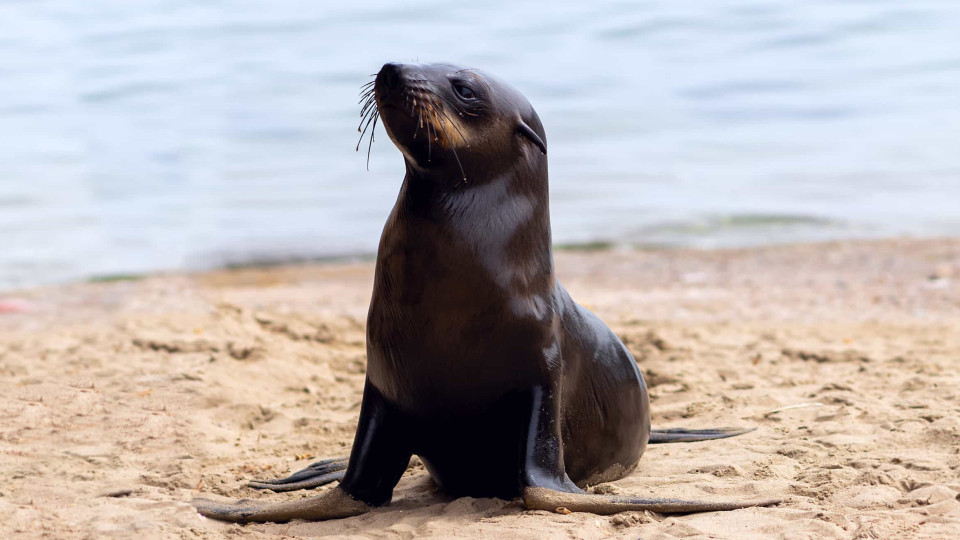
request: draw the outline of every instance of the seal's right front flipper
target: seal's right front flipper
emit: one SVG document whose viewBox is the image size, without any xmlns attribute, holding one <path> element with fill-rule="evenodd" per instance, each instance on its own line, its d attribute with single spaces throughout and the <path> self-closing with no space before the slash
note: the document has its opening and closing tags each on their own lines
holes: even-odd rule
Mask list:
<svg viewBox="0 0 960 540">
<path fill-rule="evenodd" d="M 352 497 L 337 486 L 323 495 L 281 503 L 260 503 L 256 501 L 245 499 L 232 503 L 224 503 L 201 498 L 190 501 L 201 515 L 223 521 L 242 523 L 255 522 L 285 522 L 293 519 L 320 520 L 334 519 L 358 515 L 371 510 L 370 506 Z"/>
<path fill-rule="evenodd" d="M 364 389 L 357 432 L 345 471 L 336 470 L 325 474 L 341 478 L 340 485 L 318 496 L 281 503 L 267 504 L 247 499 L 230 504 L 204 499 L 194 499 L 193 504 L 202 515 L 215 519 L 234 522 L 282 522 L 294 519 L 322 520 L 354 516 L 389 502 L 394 488 L 408 466 L 411 456 L 406 438 L 407 424 L 401 412 L 383 398 L 382 394 L 367 381 Z M 343 460 L 332 460 L 311 466 L 318 471 L 339 467 Z M 300 482 L 299 473 L 295 473 L 291 485 Z M 277 484 L 264 484 L 271 490 Z M 312 474 L 309 466 L 306 474 Z"/>
<path fill-rule="evenodd" d="M 522 495 L 526 508 L 532 510 L 545 510 L 554 512 L 566 510 L 573 512 L 584 512 L 602 515 L 608 515 L 626 511 L 649 511 L 666 514 L 681 514 L 733 510 L 752 507 L 776 505 L 782 501 L 773 499 L 752 501 L 718 502 L 622 496 L 613 496 L 585 493 L 563 492 L 541 487 L 526 487 Z"/>
<path fill-rule="evenodd" d="M 252 488 L 264 490 L 268 489 L 277 492 L 283 492 L 304 489 L 313 489 L 343 479 L 349 457 L 344 457 L 322 460 L 311 464 L 307 467 L 285 478 L 269 480 L 252 480 L 247 485 Z"/>
</svg>

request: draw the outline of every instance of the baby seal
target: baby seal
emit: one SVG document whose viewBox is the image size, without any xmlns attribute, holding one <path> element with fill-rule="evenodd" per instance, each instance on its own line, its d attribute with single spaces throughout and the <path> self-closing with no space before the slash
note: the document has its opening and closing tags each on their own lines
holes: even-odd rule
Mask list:
<svg viewBox="0 0 960 540">
<path fill-rule="evenodd" d="M 719 438 L 740 434 L 747 430 L 651 431 L 647 390 L 632 354 L 600 319 L 576 303 L 558 282 L 554 271 L 548 201 L 547 141 L 539 116 L 521 93 L 487 73 L 446 64 L 385 64 L 370 84 L 364 109 L 367 127 L 381 119 L 388 135 L 404 156 L 406 172 L 397 201 L 385 225 L 379 246 L 372 298 L 367 321 L 367 370 L 357 434 L 349 457 L 318 462 L 288 478 L 251 484 L 276 491 L 314 487 L 340 479 L 340 485 L 318 496 L 274 505 L 245 500 L 229 504 L 200 499 L 193 502 L 203 516 L 235 522 L 331 519 L 359 514 L 390 502 L 394 488 L 415 454 L 438 484 L 449 494 L 478 497 L 521 498 L 528 509 L 580 511 L 607 514 L 631 510 L 679 513 L 725 510 L 778 503 L 774 500 L 713 502 L 589 494 L 582 487 L 621 478 L 635 468 L 648 443 Z"/>
</svg>

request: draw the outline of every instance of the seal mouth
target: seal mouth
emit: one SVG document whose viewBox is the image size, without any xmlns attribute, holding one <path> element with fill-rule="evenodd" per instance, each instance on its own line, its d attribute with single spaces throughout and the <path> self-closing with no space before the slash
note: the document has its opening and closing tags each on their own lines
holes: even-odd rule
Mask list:
<svg viewBox="0 0 960 540">
<path fill-rule="evenodd" d="M 395 111 L 406 116 L 411 119 L 415 119 L 415 118 L 409 108 L 397 106 L 391 103 L 386 103 L 378 106 L 381 111 L 388 110 Z"/>
</svg>

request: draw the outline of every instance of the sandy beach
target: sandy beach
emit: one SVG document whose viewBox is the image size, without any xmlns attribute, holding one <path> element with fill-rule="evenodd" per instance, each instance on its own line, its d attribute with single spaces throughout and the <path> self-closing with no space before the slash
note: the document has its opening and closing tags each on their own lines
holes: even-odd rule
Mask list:
<svg viewBox="0 0 960 540">
<path fill-rule="evenodd" d="M 556 272 L 575 299 L 602 317 L 632 350 L 649 384 L 654 427 L 756 426 L 757 431 L 729 440 L 651 447 L 630 477 L 598 488 L 604 492 L 689 498 L 783 498 L 777 507 L 671 517 L 635 512 L 606 516 L 525 511 L 519 501 L 449 497 L 436 489 L 421 466 L 410 469 L 397 487 L 392 504 L 365 515 L 336 521 L 238 526 L 202 519 L 188 503 L 195 495 L 287 499 L 312 493 L 259 493 L 244 486 L 246 479 L 283 475 L 317 458 L 346 455 L 353 438 L 365 368 L 364 326 L 373 274 L 373 262 L 364 261 L 236 270 L 62 286 L 0 293 L 0 538 L 263 538 L 281 536 L 360 538 L 951 538 L 960 526 L 960 240 L 889 240 L 714 251 L 680 250 L 557 251 Z"/>
</svg>

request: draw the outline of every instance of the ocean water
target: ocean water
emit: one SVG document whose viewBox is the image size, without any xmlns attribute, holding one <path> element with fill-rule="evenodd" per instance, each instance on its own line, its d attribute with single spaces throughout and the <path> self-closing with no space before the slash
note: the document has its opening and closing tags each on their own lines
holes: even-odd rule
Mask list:
<svg viewBox="0 0 960 540">
<path fill-rule="evenodd" d="M 379 127 L 367 173 L 365 152 L 357 152 L 358 89 L 386 61 L 447 61 L 490 70 L 526 93 L 544 122 L 549 139 L 553 231 L 556 243 L 608 242 L 630 244 L 720 246 L 896 235 L 960 235 L 960 3 L 953 1 L 814 0 L 616 1 L 522 3 L 494 0 L 473 5 L 423 0 L 336 3 L 305 0 L 238 1 L 134 0 L 0 1 L 0 289 L 112 275 L 246 263 L 372 253 L 403 176 L 402 158 Z"/>
</svg>

